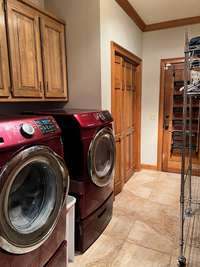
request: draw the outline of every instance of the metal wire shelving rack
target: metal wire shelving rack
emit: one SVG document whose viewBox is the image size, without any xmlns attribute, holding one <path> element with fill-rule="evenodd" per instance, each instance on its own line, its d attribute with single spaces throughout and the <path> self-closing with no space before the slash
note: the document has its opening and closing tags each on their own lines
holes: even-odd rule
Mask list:
<svg viewBox="0 0 200 267">
<path fill-rule="evenodd" d="M 199 146 L 200 118 L 200 85 L 198 90 L 192 91 L 188 90 L 191 83 L 191 71 L 194 70 L 200 73 L 200 56 L 198 57 L 200 54 L 200 45 L 198 45 L 191 47 L 189 42 L 188 33 L 186 33 L 185 42 L 185 56 L 184 79 L 183 102 L 183 129 L 182 127 L 183 141 L 181 151 L 181 155 L 182 159 L 181 164 L 181 175 L 180 198 L 180 250 L 178 260 L 178 266 L 186 266 L 186 262 L 188 261 L 186 254 L 187 249 L 186 245 L 189 233 L 190 231 L 190 242 L 193 242 L 190 227 L 192 218 L 200 211 L 200 194 L 198 195 L 198 181 L 200 178 L 193 176 L 193 154 L 198 150 Z M 192 107 L 192 102 L 195 97 L 199 104 L 198 121 L 197 134 L 198 138 L 194 147 L 193 140 L 193 133 L 192 122 L 193 118 Z M 196 170 L 198 173 L 198 166 L 195 166 Z"/>
</svg>

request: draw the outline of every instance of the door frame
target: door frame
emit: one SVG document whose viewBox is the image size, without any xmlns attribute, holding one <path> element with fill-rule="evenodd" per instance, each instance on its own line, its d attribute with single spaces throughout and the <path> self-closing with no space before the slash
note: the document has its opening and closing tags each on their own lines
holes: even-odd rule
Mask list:
<svg viewBox="0 0 200 267">
<path fill-rule="evenodd" d="M 116 53 L 132 61 L 136 66 L 136 107 L 137 113 L 135 127 L 135 134 L 138 141 L 135 149 L 136 153 L 136 171 L 142 170 L 141 169 L 141 108 L 142 88 L 142 59 L 141 59 L 131 52 L 116 43 L 112 41 L 111 42 L 111 93 L 111 111 L 113 112 L 114 89 L 115 79 L 114 73 L 115 61 L 115 57 Z"/>
<path fill-rule="evenodd" d="M 184 58 L 182 57 L 178 58 L 175 58 L 161 59 L 160 64 L 160 87 L 159 106 L 159 111 L 158 130 L 158 140 L 157 159 L 157 170 L 162 171 L 163 169 L 163 143 L 164 131 L 163 127 L 164 121 L 164 98 L 165 80 L 165 68 L 166 64 L 171 64 L 182 63 L 184 62 Z"/>
</svg>

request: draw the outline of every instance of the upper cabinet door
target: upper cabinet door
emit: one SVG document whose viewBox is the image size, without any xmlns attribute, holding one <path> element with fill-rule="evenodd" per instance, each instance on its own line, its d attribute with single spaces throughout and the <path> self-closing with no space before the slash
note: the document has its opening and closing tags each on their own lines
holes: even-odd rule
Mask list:
<svg viewBox="0 0 200 267">
<path fill-rule="evenodd" d="M 5 18 L 3 6 L 3 0 L 0 0 L 0 97 L 8 97 L 9 95 L 10 80 L 9 71 L 8 55 L 6 35 Z"/>
<path fill-rule="evenodd" d="M 45 97 L 50 98 L 67 98 L 67 79 L 66 60 L 65 37 L 65 26 L 58 22 L 46 17 L 41 18 L 41 32 L 42 36 L 43 54 L 44 77 L 45 83 Z"/>
<path fill-rule="evenodd" d="M 10 0 L 7 1 L 8 17 L 8 24 L 9 40 L 11 56 L 11 67 L 13 83 L 12 86 L 12 91 L 13 97 L 26 97 L 39 98 L 43 96 L 43 78 L 42 67 L 41 48 L 40 43 L 39 20 L 39 16 L 37 11 L 17 1 Z"/>
</svg>

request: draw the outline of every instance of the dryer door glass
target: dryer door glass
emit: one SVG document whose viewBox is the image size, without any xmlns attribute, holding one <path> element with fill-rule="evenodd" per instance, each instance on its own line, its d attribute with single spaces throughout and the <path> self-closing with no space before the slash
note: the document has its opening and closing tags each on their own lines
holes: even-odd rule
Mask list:
<svg viewBox="0 0 200 267">
<path fill-rule="evenodd" d="M 56 200 L 56 174 L 53 168 L 49 166 L 48 162 L 42 162 L 34 160 L 34 161 L 24 166 L 21 170 L 17 175 L 11 187 L 8 198 L 8 217 L 12 225 L 19 233 L 26 234 L 31 233 L 35 231 L 40 228 L 43 224 L 47 223 L 52 210 L 54 209 Z"/>
<path fill-rule="evenodd" d="M 88 166 L 92 181 L 98 186 L 102 187 L 107 185 L 107 184 L 111 182 L 115 161 L 115 142 L 112 130 L 109 128 L 103 128 L 102 130 L 98 132 L 90 146 L 89 152 L 88 165 Z"/>
<path fill-rule="evenodd" d="M 29 252 L 37 248 L 49 237 L 56 225 L 63 205 L 68 187 L 68 173 L 62 160 L 48 148 L 41 146 L 36 146 L 38 147 L 29 148 L 23 151 L 10 161 L 0 175 L 0 178 L 5 182 L 1 191 L 2 200 L 0 202 L 0 224 L 3 231 L 2 236 L 5 241 L 1 244 L 2 248 L 10 252 L 18 254 Z"/>
</svg>

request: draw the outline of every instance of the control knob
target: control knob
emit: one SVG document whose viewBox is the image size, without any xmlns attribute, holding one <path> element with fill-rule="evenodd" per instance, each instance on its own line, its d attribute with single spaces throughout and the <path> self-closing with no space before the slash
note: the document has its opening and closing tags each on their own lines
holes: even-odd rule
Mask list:
<svg viewBox="0 0 200 267">
<path fill-rule="evenodd" d="M 20 130 L 22 135 L 26 137 L 32 137 L 34 135 L 35 131 L 34 127 L 30 124 L 26 123 L 25 123 L 21 125 L 21 129 Z"/>
</svg>

